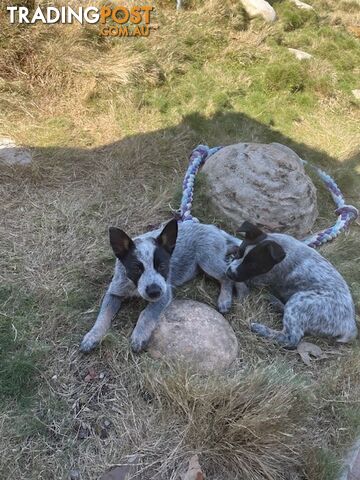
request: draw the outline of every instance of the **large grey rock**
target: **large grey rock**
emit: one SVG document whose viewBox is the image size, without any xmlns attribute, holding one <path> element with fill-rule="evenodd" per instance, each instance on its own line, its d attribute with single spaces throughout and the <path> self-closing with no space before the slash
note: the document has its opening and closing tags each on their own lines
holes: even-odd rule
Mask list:
<svg viewBox="0 0 360 480">
<path fill-rule="evenodd" d="M 263 17 L 265 21 L 270 22 L 274 22 L 276 18 L 276 13 L 274 9 L 267 1 L 263 0 L 241 0 L 242 5 L 249 16 L 251 18 L 258 16 Z"/>
<path fill-rule="evenodd" d="M 231 223 L 234 228 L 239 227 L 243 221 L 247 220 L 262 226 L 267 230 L 288 233 L 300 238 L 309 233 L 318 215 L 316 196 L 316 190 L 311 180 L 305 173 L 301 160 L 296 153 L 286 146 L 275 143 L 269 144 L 242 143 L 225 147 L 210 157 L 204 165 L 203 170 L 207 178 L 209 196 L 213 205 L 221 215 Z"/>
<path fill-rule="evenodd" d="M 182 363 L 191 367 L 200 372 L 221 371 L 229 367 L 237 357 L 238 343 L 233 330 L 221 314 L 209 306 L 199 302 L 190 300 L 174 300 L 161 316 L 160 324 L 153 334 L 148 349 L 149 354 L 154 358 L 161 358 Z"/>
<path fill-rule="evenodd" d="M 0 164 L 13 165 L 25 165 L 30 164 L 32 160 L 32 156 L 29 150 L 21 146 L 16 145 L 12 139 L 8 138 L 0 138 Z"/>
</svg>

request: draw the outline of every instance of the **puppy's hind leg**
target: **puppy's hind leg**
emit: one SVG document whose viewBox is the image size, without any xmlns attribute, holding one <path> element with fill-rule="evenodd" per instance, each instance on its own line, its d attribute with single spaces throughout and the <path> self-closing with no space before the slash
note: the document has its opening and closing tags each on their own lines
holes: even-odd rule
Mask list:
<svg viewBox="0 0 360 480">
<path fill-rule="evenodd" d="M 217 303 L 218 305 L 218 310 L 222 313 L 226 313 L 231 308 L 232 300 L 233 288 L 234 282 L 226 277 L 227 264 L 223 258 L 222 260 L 217 252 L 210 252 L 209 254 L 203 255 L 199 262 L 199 266 L 206 274 L 215 279 L 219 281 L 221 288 Z"/>
<path fill-rule="evenodd" d="M 268 338 L 278 343 L 285 348 L 292 349 L 296 348 L 300 341 L 304 335 L 304 332 L 300 324 L 300 320 L 295 317 L 289 312 L 287 312 L 285 307 L 285 311 L 283 319 L 283 330 L 279 331 L 272 329 L 262 324 L 258 323 L 251 323 L 251 331 L 263 337 Z"/>
</svg>

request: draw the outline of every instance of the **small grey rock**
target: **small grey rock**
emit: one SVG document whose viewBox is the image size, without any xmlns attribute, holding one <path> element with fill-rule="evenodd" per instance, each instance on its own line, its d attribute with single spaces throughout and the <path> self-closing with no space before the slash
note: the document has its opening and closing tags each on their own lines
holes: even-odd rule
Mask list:
<svg viewBox="0 0 360 480">
<path fill-rule="evenodd" d="M 314 57 L 310 54 L 301 50 L 296 49 L 292 48 L 288 48 L 289 51 L 299 60 L 308 60 L 312 58 Z"/>
<path fill-rule="evenodd" d="M 232 328 L 221 314 L 209 306 L 199 302 L 190 300 L 175 300 L 162 314 L 159 325 L 153 334 L 148 347 L 149 354 L 154 358 L 161 358 L 186 364 L 195 370 L 203 372 L 220 371 L 227 369 L 237 357 L 238 349 L 238 341 Z"/>
<path fill-rule="evenodd" d="M 352 90 L 352 93 L 357 100 L 360 100 L 360 89 L 356 89 Z"/>
</svg>

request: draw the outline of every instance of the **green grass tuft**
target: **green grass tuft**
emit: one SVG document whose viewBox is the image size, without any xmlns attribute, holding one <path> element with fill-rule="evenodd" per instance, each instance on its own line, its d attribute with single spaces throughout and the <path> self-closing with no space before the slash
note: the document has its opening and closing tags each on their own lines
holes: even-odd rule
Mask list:
<svg viewBox="0 0 360 480">
<path fill-rule="evenodd" d="M 333 452 L 325 448 L 313 448 L 309 454 L 308 459 L 308 464 L 309 466 L 306 472 L 307 476 L 306 478 L 312 479 L 315 478 L 319 480 L 336 480 L 340 473 L 341 467 L 341 463 L 339 459 L 335 456 Z"/>
<path fill-rule="evenodd" d="M 0 302 L 3 306 L 0 319 L 0 404 L 10 399 L 21 404 L 27 401 L 36 394 L 36 385 L 39 374 L 39 362 L 41 357 L 42 351 L 36 344 L 33 339 L 27 339 L 27 331 L 29 323 L 33 321 L 36 325 L 36 311 L 37 307 L 35 298 L 28 296 L 21 292 L 14 294 L 10 288 L 2 287 L 0 290 Z"/>
<path fill-rule="evenodd" d="M 318 17 L 314 10 L 308 10 L 300 9 L 293 3 L 289 1 L 284 1 L 276 4 L 276 10 L 281 22 L 283 28 L 285 32 L 288 32 L 302 28 L 307 25 L 311 25 L 311 27 L 316 28 L 318 24 Z"/>
<path fill-rule="evenodd" d="M 0 399 L 8 397 L 19 402 L 27 399 L 34 394 L 38 374 L 37 369 L 37 363 L 34 357 L 34 355 L 23 352 L 17 352 L 10 355 L 8 354 L 6 359 L 0 358 L 2 363 L 0 373 Z"/>
<path fill-rule="evenodd" d="M 297 93 L 305 90 L 308 80 L 306 69 L 301 63 L 293 61 L 285 63 L 275 62 L 269 64 L 265 67 L 264 78 L 264 83 L 266 90 L 271 91 L 284 90 L 291 93 Z"/>
</svg>

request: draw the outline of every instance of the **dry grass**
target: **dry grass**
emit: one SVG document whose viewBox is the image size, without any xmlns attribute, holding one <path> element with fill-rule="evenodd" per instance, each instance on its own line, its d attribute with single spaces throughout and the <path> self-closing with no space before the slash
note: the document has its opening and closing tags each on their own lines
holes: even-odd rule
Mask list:
<svg viewBox="0 0 360 480">
<path fill-rule="evenodd" d="M 253 319 L 277 326 L 280 320 L 257 291 L 243 305 L 236 305 L 227 317 L 239 338 L 242 353 L 229 375 L 200 377 L 173 365 L 164 366 L 144 355 L 135 358 L 129 351 L 128 337 L 143 305 L 139 302 L 124 306 L 100 350 L 88 356 L 78 354 L 79 341 L 95 319 L 101 295 L 110 278 L 114 262 L 107 244 L 107 226 L 116 223 L 132 233 L 139 233 L 167 218 L 170 207 L 178 208 L 173 192 L 178 190 L 190 150 L 198 143 L 223 144 L 239 141 L 281 141 L 334 174 L 350 202 L 359 205 L 358 112 L 358 106 L 349 91 L 356 86 L 358 52 L 345 28 L 350 21 L 347 2 L 313 0 L 320 18 L 289 32 L 283 29 L 293 17 L 285 2 L 273 2 L 281 14 L 280 22 L 270 27 L 257 20 L 249 22 L 237 2 L 188 2 L 188 9 L 178 17 L 170 0 L 158 6 L 157 28 L 148 39 L 132 41 L 98 39 L 96 29 L 73 26 L 10 28 L 0 16 L 0 132 L 32 147 L 34 162 L 28 169 L 2 168 L 0 174 L 0 321 L 0 478 L 33 479 L 67 478 L 71 468 L 79 468 L 83 479 L 96 479 L 103 471 L 135 454 L 139 465 L 138 479 L 178 479 L 190 455 L 197 452 L 209 479 L 234 480 L 334 480 L 339 456 L 359 430 L 360 423 L 358 375 L 360 362 L 358 346 L 338 346 L 326 340 L 314 339 L 329 356 L 307 368 L 294 352 L 286 352 L 250 334 L 249 324 Z M 321 250 L 347 278 L 359 309 L 360 283 L 357 253 L 359 246 L 359 226 L 352 226 L 351 233 Z M 195 298 L 213 305 L 218 287 L 205 276 L 179 289 L 177 296 Z M 307 49 L 317 56 L 317 63 L 301 68 L 283 50 L 288 46 Z M 333 205 L 319 183 L 320 227 L 333 220 Z M 221 222 L 208 208 L 205 194 L 198 188 L 195 214 L 205 221 Z M 294 94 L 285 80 L 282 88 L 268 89 L 281 67 L 291 82 L 304 82 L 304 91 Z M 344 55 L 330 55 L 329 44 L 344 50 Z M 94 374 L 90 382 L 84 381 L 89 370 Z"/>
</svg>

